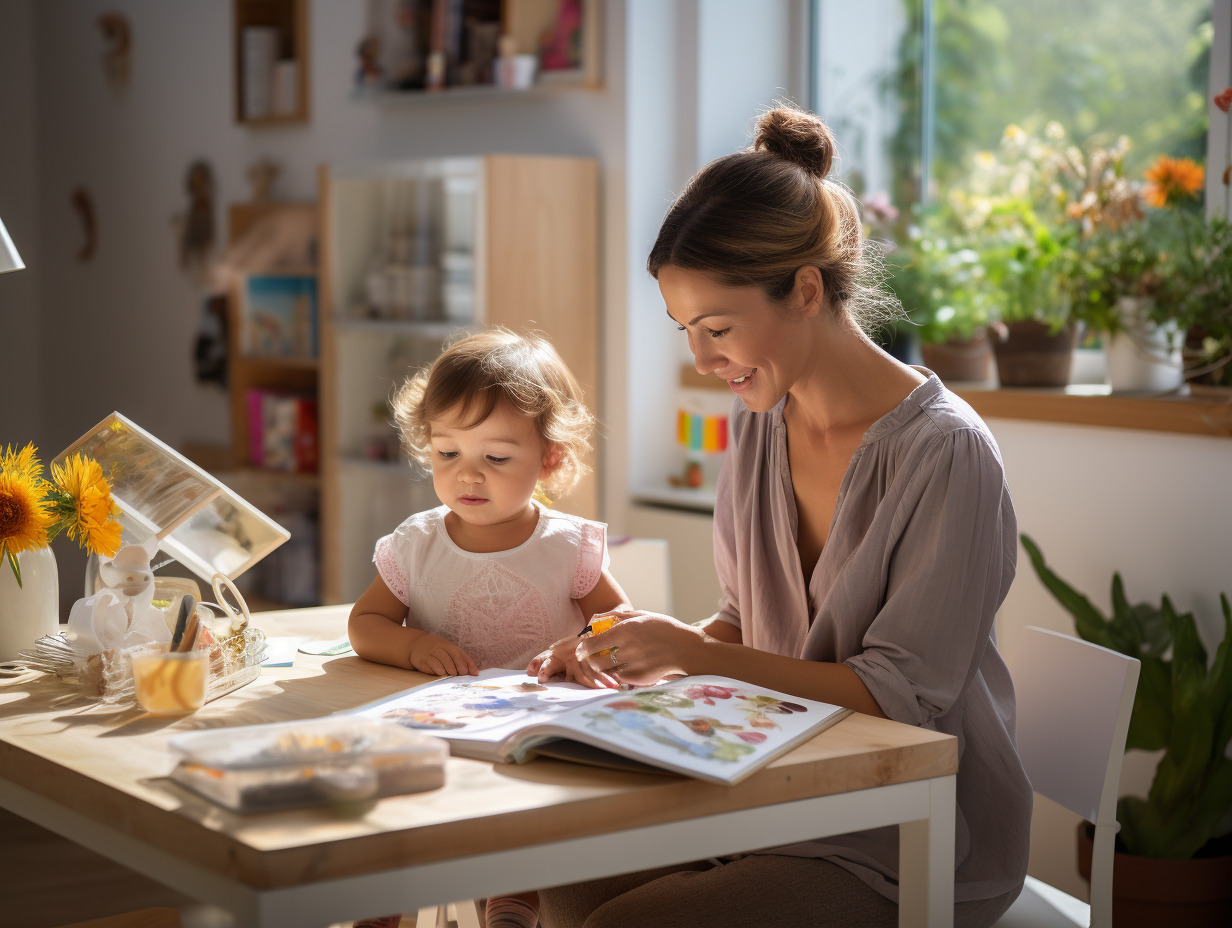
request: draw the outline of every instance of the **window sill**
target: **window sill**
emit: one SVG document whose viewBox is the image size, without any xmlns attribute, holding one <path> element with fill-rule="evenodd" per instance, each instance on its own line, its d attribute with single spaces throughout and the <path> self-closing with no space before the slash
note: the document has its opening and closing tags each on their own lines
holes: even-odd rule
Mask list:
<svg viewBox="0 0 1232 928">
<path fill-rule="evenodd" d="M 957 385 L 950 386 L 984 419 L 998 418 L 1224 437 L 1232 437 L 1232 396 L 1211 398 L 1190 396 L 1122 393 L 1113 394 L 1106 385 L 1073 385 L 1063 388 L 994 388 L 983 385 Z"/>
</svg>

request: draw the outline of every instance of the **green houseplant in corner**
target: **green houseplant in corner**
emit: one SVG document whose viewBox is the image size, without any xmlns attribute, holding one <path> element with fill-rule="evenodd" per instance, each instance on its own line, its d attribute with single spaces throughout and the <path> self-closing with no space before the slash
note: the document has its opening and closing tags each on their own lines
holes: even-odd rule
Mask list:
<svg viewBox="0 0 1232 928">
<path fill-rule="evenodd" d="M 1108 617 L 1048 568 L 1039 549 L 1025 533 L 1020 539 L 1041 582 L 1072 615 L 1080 638 L 1141 660 L 1141 672 L 1125 748 L 1163 752 L 1147 797 L 1125 796 L 1118 801 L 1117 818 L 1121 828 L 1114 874 L 1114 922 L 1120 927 L 1138 925 L 1225 925 L 1232 903 L 1232 760 L 1226 756 L 1232 730 L 1232 611 L 1226 595 L 1220 594 L 1225 634 L 1209 667 L 1193 614 L 1178 612 L 1165 594 L 1158 608 L 1149 603 L 1129 604 L 1119 573 L 1112 578 L 1112 615 Z M 1193 898 L 1183 899 L 1183 887 L 1194 883 Z"/>
</svg>

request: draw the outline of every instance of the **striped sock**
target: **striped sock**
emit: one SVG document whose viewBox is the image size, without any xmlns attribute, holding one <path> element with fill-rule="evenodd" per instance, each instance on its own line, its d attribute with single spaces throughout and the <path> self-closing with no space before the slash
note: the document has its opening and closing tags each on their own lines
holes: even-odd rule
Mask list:
<svg viewBox="0 0 1232 928">
<path fill-rule="evenodd" d="M 486 920 L 488 928 L 535 928 L 538 924 L 538 912 L 536 907 L 516 897 L 507 896 L 489 898 L 486 907 Z"/>
</svg>

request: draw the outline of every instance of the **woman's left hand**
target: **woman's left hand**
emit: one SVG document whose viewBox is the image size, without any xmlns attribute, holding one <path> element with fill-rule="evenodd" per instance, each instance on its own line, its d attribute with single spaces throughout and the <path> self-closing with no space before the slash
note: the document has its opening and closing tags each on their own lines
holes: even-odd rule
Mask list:
<svg viewBox="0 0 1232 928">
<path fill-rule="evenodd" d="M 644 612 L 624 613 L 619 622 L 608 631 L 579 640 L 576 646 L 576 660 L 624 684 L 649 686 L 669 676 L 694 672 L 697 654 L 708 638 L 703 630 L 665 615 Z M 608 654 L 598 653 L 612 648 Z"/>
<path fill-rule="evenodd" d="M 579 661 L 574 650 L 579 639 L 574 635 L 559 641 L 533 658 L 527 668 L 527 674 L 536 677 L 539 683 L 559 681 L 576 683 L 590 687 L 615 689 L 619 687 L 618 683 L 605 673 L 596 670 L 591 664 Z"/>
</svg>

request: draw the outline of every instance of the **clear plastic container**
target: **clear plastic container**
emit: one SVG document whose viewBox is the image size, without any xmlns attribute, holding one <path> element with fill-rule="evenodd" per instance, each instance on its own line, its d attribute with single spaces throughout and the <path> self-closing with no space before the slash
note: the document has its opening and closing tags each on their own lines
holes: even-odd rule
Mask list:
<svg viewBox="0 0 1232 928">
<path fill-rule="evenodd" d="M 150 713 L 158 715 L 174 715 L 194 712 L 204 705 L 206 697 L 209 652 L 204 650 L 170 652 L 167 643 L 156 643 L 130 653 L 129 657 L 136 699 L 139 705 Z"/>
<path fill-rule="evenodd" d="M 233 811 L 250 812 L 298 806 L 359 801 L 438 788 L 444 784 L 448 743 L 386 720 L 335 716 L 311 720 L 196 732 L 172 738 L 169 745 L 183 755 L 171 778 Z"/>
</svg>

